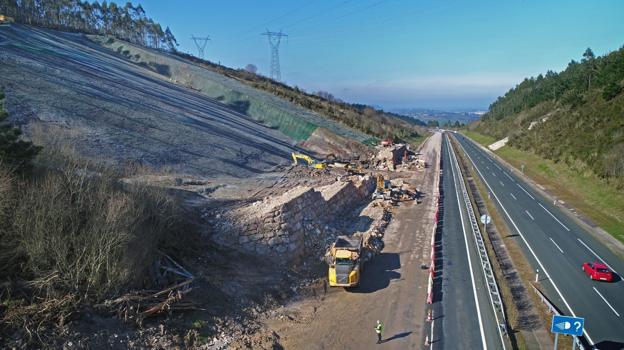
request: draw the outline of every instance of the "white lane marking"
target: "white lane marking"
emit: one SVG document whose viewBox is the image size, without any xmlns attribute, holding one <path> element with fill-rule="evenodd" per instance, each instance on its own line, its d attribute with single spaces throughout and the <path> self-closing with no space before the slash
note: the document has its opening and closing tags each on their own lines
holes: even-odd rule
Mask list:
<svg viewBox="0 0 624 350">
<path fill-rule="evenodd" d="M 517 199 L 512 192 L 511 194 L 510 192 L 511 197 L 515 200 L 517 200 Z"/>
<path fill-rule="evenodd" d="M 559 220 L 546 208 L 540 203 L 538 202 L 539 205 L 547 212 L 562 226 L 568 231 L 570 231 L 570 229 L 566 226 Z"/>
<path fill-rule="evenodd" d="M 526 194 L 534 200 L 536 199 L 529 193 L 519 184 L 516 185 L 521 188 Z"/>
<path fill-rule="evenodd" d="M 496 177 L 496 175 L 493 171 L 491 174 L 495 177 Z"/>
<path fill-rule="evenodd" d="M 516 182 L 515 181 L 509 174 L 506 173 L 508 172 L 503 172 L 505 176 L 511 180 L 512 182 Z"/>
<path fill-rule="evenodd" d="M 469 251 L 468 241 L 463 215 L 461 208 L 461 204 L 459 198 L 459 194 L 455 193 L 457 194 L 456 198 L 457 198 L 458 207 L 460 214 L 460 219 L 462 227 L 466 249 L 466 254 L 468 259 L 471 281 L 472 282 L 473 294 L 477 311 L 479 326 L 482 339 L 483 347 L 485 349 L 487 349 L 487 343 L 486 343 L 480 308 L 478 299 L 476 286 L 473 271 L 471 259 Z M 451 153 L 450 148 L 450 141 L 447 145 L 447 150 L 449 154 L 449 160 L 451 163 L 451 170 L 453 178 L 453 183 L 456 187 L 456 177 L 455 170 L 453 165 Z M 457 193 L 457 186 L 456 191 Z"/>
<path fill-rule="evenodd" d="M 581 239 L 577 238 L 578 241 L 593 254 L 604 264 L 612 271 L 619 275 L 619 273 L 612 268 L 609 264 L 607 264 L 605 260 L 601 258 L 598 254 L 593 251 L 588 245 L 584 243 Z"/>
<path fill-rule="evenodd" d="M 620 315 L 612 306 L 604 297 L 595 287 L 593 287 L 594 291 L 598 294 L 609 307 L 619 318 L 620 316 Z"/>
<path fill-rule="evenodd" d="M 504 183 L 503 182 L 499 180 L 499 182 L 504 188 Z"/>
<path fill-rule="evenodd" d="M 497 164 L 495 163 L 494 162 L 495 167 L 502 171 L 501 167 Z"/>
<path fill-rule="evenodd" d="M 535 220 L 533 216 L 527 211 L 529 210 L 525 210 L 526 214 L 533 220 Z"/>
<path fill-rule="evenodd" d="M 561 298 L 573 317 L 577 317 L 576 314 L 567 301 L 551 277 L 547 270 L 541 262 L 528 242 L 511 217 L 506 209 L 502 204 L 498 197 L 492 189 L 489 184 L 468 153 L 466 152 L 467 157 L 468 157 L 477 171 L 496 200 L 499 204 L 503 211 L 510 221 L 529 250 L 536 261 L 548 279 L 549 279 L 560 298 Z M 594 343 L 587 330 L 585 328 L 583 332 L 590 343 L 592 346 Z"/>
<path fill-rule="evenodd" d="M 432 320 L 431 323 L 431 333 L 430 346 L 430 350 L 434 349 L 433 348 L 434 340 L 433 342 L 434 336 L 434 324 L 435 320 Z"/>
<path fill-rule="evenodd" d="M 551 237 L 549 237 L 550 241 L 556 246 L 561 253 L 565 253 L 564 252 L 558 245 Z"/>
</svg>

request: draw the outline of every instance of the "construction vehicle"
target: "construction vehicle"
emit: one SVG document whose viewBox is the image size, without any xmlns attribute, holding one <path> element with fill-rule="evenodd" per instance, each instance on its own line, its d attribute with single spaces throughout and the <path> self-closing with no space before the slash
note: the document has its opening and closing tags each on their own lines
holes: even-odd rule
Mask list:
<svg viewBox="0 0 624 350">
<path fill-rule="evenodd" d="M 0 14 L 0 26 L 11 25 L 9 24 L 14 23 L 14 19 L 11 17 L 10 17 L 3 15 Z"/>
<path fill-rule="evenodd" d="M 378 199 L 388 200 L 391 199 L 391 192 L 387 185 L 387 184 L 382 174 L 377 174 L 376 179 L 376 188 L 371 197 L 373 200 Z"/>
<path fill-rule="evenodd" d="M 299 160 L 303 160 L 303 161 L 307 162 L 307 166 L 317 169 L 326 169 L 326 164 L 324 163 L 318 162 L 311 157 L 307 155 L 300 153 L 296 153 L 292 152 L 291 155 L 293 159 L 293 164 L 296 165 L 300 165 Z"/>
<path fill-rule="evenodd" d="M 392 138 L 388 138 L 381 141 L 381 146 L 385 147 L 390 146 L 394 145 L 393 144 L 393 140 Z"/>
<path fill-rule="evenodd" d="M 326 255 L 327 260 L 329 267 L 328 272 L 329 286 L 354 287 L 359 284 L 364 261 L 362 256 L 363 250 L 363 241 L 361 236 L 350 237 L 346 236 L 338 236 L 336 240 L 331 246 Z"/>
<path fill-rule="evenodd" d="M 329 266 L 328 271 L 328 279 L 330 287 L 356 287 L 360 282 L 362 272 L 365 264 L 384 249 L 383 233 L 390 219 L 389 212 L 384 211 L 384 220 L 371 229 L 369 233 L 357 233 L 352 236 L 338 236 L 335 241 L 326 252 L 325 257 Z"/>
</svg>

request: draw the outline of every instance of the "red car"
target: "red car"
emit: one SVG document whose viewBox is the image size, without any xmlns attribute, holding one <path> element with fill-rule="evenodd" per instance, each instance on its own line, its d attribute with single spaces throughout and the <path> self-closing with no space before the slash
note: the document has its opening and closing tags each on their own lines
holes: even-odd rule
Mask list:
<svg viewBox="0 0 624 350">
<path fill-rule="evenodd" d="M 592 280 L 597 280 L 609 282 L 613 282 L 613 274 L 606 265 L 596 262 L 588 262 L 583 264 L 582 269 Z"/>
</svg>

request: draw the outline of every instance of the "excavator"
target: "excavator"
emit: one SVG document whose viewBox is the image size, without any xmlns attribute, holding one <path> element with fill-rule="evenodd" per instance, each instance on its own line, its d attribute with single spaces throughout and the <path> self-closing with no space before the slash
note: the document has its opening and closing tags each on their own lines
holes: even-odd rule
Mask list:
<svg viewBox="0 0 624 350">
<path fill-rule="evenodd" d="M 387 185 L 385 180 L 382 174 L 377 174 L 376 179 L 376 189 L 374 193 L 372 194 L 371 199 L 375 200 L 376 199 L 380 199 L 387 200 L 391 199 L 391 190 Z"/>
<path fill-rule="evenodd" d="M 327 164 L 318 162 L 311 157 L 307 155 L 300 153 L 296 153 L 292 152 L 291 155 L 293 159 L 293 163 L 294 165 L 298 165 L 300 160 L 306 161 L 308 166 L 317 169 L 326 169 L 326 165 Z"/>
</svg>

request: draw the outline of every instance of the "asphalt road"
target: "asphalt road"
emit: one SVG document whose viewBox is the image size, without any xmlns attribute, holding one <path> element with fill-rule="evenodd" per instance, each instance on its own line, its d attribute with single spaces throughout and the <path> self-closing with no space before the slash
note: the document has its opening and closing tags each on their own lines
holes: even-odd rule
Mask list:
<svg viewBox="0 0 624 350">
<path fill-rule="evenodd" d="M 467 213 L 467 209 L 461 195 L 459 169 L 446 136 L 442 143 L 442 167 L 443 171 L 441 195 L 443 195 L 442 218 L 436 255 L 441 264 L 436 264 L 438 269 L 435 283 L 433 339 L 431 349 L 502 349 L 503 345 L 501 340 L 495 315 L 490 300 L 485 278 L 481 266 L 472 229 Z"/>
<path fill-rule="evenodd" d="M 582 263 L 589 261 L 602 261 L 619 273 L 624 273 L 624 262 L 592 235 L 565 214 L 552 202 L 535 191 L 518 176 L 502 165 L 490 154 L 462 135 L 455 134 L 491 193 L 492 197 L 507 222 L 521 244 L 529 261 L 539 273 L 540 285 L 552 302 L 563 314 L 585 318 L 585 339 L 589 344 L 601 349 L 624 349 L 624 283 L 618 274 L 615 282 L 611 283 L 592 281 L 581 270 Z"/>
</svg>

